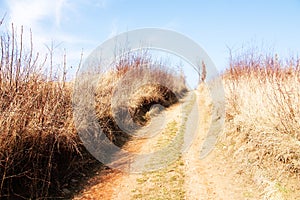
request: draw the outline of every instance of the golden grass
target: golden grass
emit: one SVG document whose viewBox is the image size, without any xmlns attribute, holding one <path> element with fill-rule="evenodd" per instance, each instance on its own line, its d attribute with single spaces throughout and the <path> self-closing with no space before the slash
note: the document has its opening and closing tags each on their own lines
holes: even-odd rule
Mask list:
<svg viewBox="0 0 300 200">
<path fill-rule="evenodd" d="M 176 73 L 165 68 L 161 64 L 151 60 L 147 56 L 143 55 L 143 58 L 130 55 L 126 55 L 126 59 L 122 58 L 119 63 L 116 64 L 116 70 L 110 71 L 103 74 L 100 79 L 95 92 L 96 96 L 95 100 L 96 114 L 99 119 L 101 126 L 105 131 L 106 135 L 118 146 L 122 145 L 130 136 L 120 129 L 118 122 L 124 124 L 126 130 L 134 131 L 141 126 L 147 124 L 147 119 L 146 115 L 153 105 L 158 104 L 167 107 L 177 102 L 187 91 L 184 78 Z"/>
<path fill-rule="evenodd" d="M 286 64 L 279 60 L 277 54 L 273 57 L 256 57 L 250 56 L 239 60 L 238 58 L 231 62 L 231 67 L 223 74 L 223 81 L 225 86 L 227 103 L 226 104 L 226 115 L 225 130 L 221 142 L 225 145 L 228 155 L 233 157 L 237 161 L 239 167 L 254 177 L 259 168 L 266 172 L 268 179 L 283 182 L 281 183 L 287 185 L 289 181 L 289 177 L 300 177 L 300 97 L 300 69 L 299 60 L 290 59 Z"/>
<path fill-rule="evenodd" d="M 73 119 L 72 97 L 73 93 L 73 84 L 65 82 L 66 70 L 62 72 L 61 82 L 54 78 L 53 68 L 51 64 L 47 68 L 47 60 L 41 60 L 38 55 L 34 56 L 32 48 L 27 54 L 23 49 L 22 32 L 20 44 L 15 43 L 14 29 L 12 34 L 8 34 L 7 38 L 1 36 L 0 69 L 0 188 L 0 198 L 15 199 L 34 199 L 50 197 L 55 198 L 64 197 L 63 189 L 73 190 L 67 186 L 71 179 L 82 173 L 92 165 L 98 163 L 86 150 L 77 134 Z M 182 95 L 186 90 L 183 78 L 162 68 L 153 68 L 145 73 L 141 80 L 151 80 L 149 76 L 167 80 L 164 84 L 179 86 L 174 91 L 160 86 L 151 84 L 142 89 L 138 87 L 138 81 L 134 81 L 137 76 L 137 72 L 143 70 L 139 63 L 143 59 L 135 58 L 131 60 L 120 60 L 115 69 L 104 74 L 95 91 L 97 119 L 104 130 L 109 139 L 117 144 L 124 143 L 128 138 L 115 123 L 112 107 L 112 99 L 117 86 L 126 73 L 133 69 L 137 70 L 132 73 L 133 82 L 125 82 L 127 98 L 116 96 L 117 103 L 114 108 L 118 109 L 129 108 L 134 119 L 141 120 L 136 116 L 139 110 L 147 110 L 149 104 L 164 102 L 169 105 L 175 102 L 175 98 L 167 98 L 174 92 Z M 49 73 L 44 73 L 43 70 L 51 68 Z M 64 70 L 66 64 L 64 59 Z M 141 90 L 132 90 L 137 88 Z"/>
</svg>

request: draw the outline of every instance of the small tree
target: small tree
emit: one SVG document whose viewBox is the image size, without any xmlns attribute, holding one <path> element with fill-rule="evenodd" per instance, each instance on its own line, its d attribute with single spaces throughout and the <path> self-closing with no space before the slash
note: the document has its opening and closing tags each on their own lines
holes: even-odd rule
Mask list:
<svg viewBox="0 0 300 200">
<path fill-rule="evenodd" d="M 197 66 L 195 69 L 198 74 L 198 84 L 205 82 L 206 76 L 207 75 L 206 66 L 203 60 L 200 66 L 200 64 L 198 65 Z"/>
<path fill-rule="evenodd" d="M 206 70 L 206 66 L 203 60 L 202 63 L 202 69 L 201 80 L 200 78 L 201 82 L 205 82 L 207 71 Z"/>
</svg>

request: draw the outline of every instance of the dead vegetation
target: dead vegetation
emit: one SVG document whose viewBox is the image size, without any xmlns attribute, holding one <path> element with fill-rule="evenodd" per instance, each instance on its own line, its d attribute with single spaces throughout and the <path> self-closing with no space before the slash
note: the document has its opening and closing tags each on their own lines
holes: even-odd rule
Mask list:
<svg viewBox="0 0 300 200">
<path fill-rule="evenodd" d="M 18 38 L 12 25 L 12 32 L 1 36 L 0 90 L 0 178 L 1 182 L 0 187 L 0 197 L 3 199 L 25 199 L 32 198 L 36 199 L 44 197 L 58 197 L 62 195 L 61 190 L 64 184 L 76 173 L 89 164 L 91 158 L 84 150 L 76 133 L 72 118 L 72 110 L 71 97 L 72 91 L 71 86 L 54 78 L 55 73 L 43 73 L 48 63 L 47 57 L 43 58 L 37 53 L 35 55 L 32 46 L 32 42 L 29 50 L 25 50 L 23 42 L 23 32 L 22 30 Z M 65 73 L 63 71 L 62 80 L 65 80 Z"/>
<path fill-rule="evenodd" d="M 116 145 L 121 146 L 127 140 L 129 136 L 126 132 L 133 132 L 146 124 L 149 119 L 147 116 L 152 107 L 158 104 L 164 107 L 168 107 L 177 102 L 187 92 L 184 77 L 176 72 L 171 71 L 160 63 L 151 59 L 143 53 L 143 57 L 141 57 L 142 53 L 132 53 L 124 56 L 116 65 L 116 69 L 105 73 L 101 76 L 95 90 L 96 95 L 95 99 L 96 115 L 100 122 L 101 127 L 105 129 L 106 134 Z"/>
<path fill-rule="evenodd" d="M 77 134 L 73 118 L 72 96 L 73 92 L 73 84 L 66 82 L 66 64 L 65 59 L 62 68 L 64 69 L 61 75 L 57 73 L 52 65 L 52 56 L 43 58 L 38 54 L 34 54 L 32 42 L 29 50 L 24 51 L 23 36 L 23 30 L 18 38 L 13 27 L 11 32 L 1 36 L 0 93 L 0 199 L 28 199 L 61 198 L 70 197 L 72 190 L 70 183 L 78 182 L 78 178 L 93 166 L 100 164 L 86 150 Z M 166 70 L 162 67 L 153 67 L 143 68 L 139 62 L 143 59 L 136 57 L 130 57 L 126 60 L 122 60 L 117 64 L 115 69 L 104 74 L 95 92 L 97 119 L 98 123 L 104 128 L 106 134 L 111 141 L 121 146 L 128 138 L 117 125 L 114 119 L 114 113 L 126 108 L 130 113 L 131 118 L 143 125 L 145 121 L 144 116 L 153 104 L 160 104 L 168 106 L 176 102 L 180 96 L 186 91 L 184 79 L 174 72 Z M 126 97 L 116 96 L 117 103 L 112 106 L 111 102 L 118 85 L 126 86 Z M 130 82 L 120 82 L 129 70 L 131 73 Z M 152 84 L 157 80 L 165 80 L 165 86 Z M 151 83 L 142 87 L 139 83 Z M 134 81 L 140 75 L 140 81 Z M 143 63 L 145 65 L 146 59 Z"/>
<path fill-rule="evenodd" d="M 262 192 L 265 198 L 269 199 L 276 196 L 276 191 L 283 193 L 282 195 L 288 199 L 292 199 L 292 194 L 297 194 L 299 190 L 292 180 L 299 180 L 300 176 L 300 132 L 300 70 L 299 59 L 289 59 L 285 62 L 279 59 L 278 55 L 268 56 L 252 52 L 238 56 L 231 60 L 230 67 L 224 74 L 223 80 L 225 85 L 227 102 L 226 107 L 226 119 L 224 135 L 221 141 L 227 150 L 228 156 L 233 157 L 242 173 L 249 175 L 254 180 L 264 178 L 275 185 L 273 188 Z M 261 187 L 270 187 L 268 184 Z M 259 184 L 265 184 L 258 180 Z M 279 189 L 276 185 L 280 185 L 281 189 Z"/>
</svg>

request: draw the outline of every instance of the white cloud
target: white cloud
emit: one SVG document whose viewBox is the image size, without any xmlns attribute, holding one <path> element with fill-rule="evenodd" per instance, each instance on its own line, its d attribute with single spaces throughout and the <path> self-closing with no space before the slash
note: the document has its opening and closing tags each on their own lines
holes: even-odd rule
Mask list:
<svg viewBox="0 0 300 200">
<path fill-rule="evenodd" d="M 78 0 L 79 4 L 84 5 L 94 6 L 100 8 L 107 8 L 109 2 L 107 1 L 109 0 Z"/>
<path fill-rule="evenodd" d="M 34 28 L 38 25 L 39 21 L 43 20 L 48 19 L 57 26 L 59 26 L 62 18 L 61 15 L 63 7 L 66 5 L 66 0 L 59 0 L 55 1 L 49 0 L 6 0 L 6 3 L 8 7 L 10 19 L 10 21 L 14 23 L 19 26 L 22 25 L 26 27 L 29 27 Z"/>
<path fill-rule="evenodd" d="M 32 31 L 33 37 L 33 48 L 35 52 L 39 52 L 42 55 L 50 54 L 46 46 L 50 47 L 52 42 L 59 46 L 54 51 L 53 59 L 57 66 L 61 65 L 62 57 L 65 48 L 67 52 L 67 63 L 75 66 L 79 61 L 82 48 L 83 48 L 85 54 L 90 51 L 91 47 L 94 47 L 96 41 L 91 41 L 91 39 L 78 36 L 76 32 L 72 32 L 64 26 L 66 23 L 70 23 L 73 21 L 68 21 L 68 17 L 74 20 L 74 14 L 78 16 L 79 13 L 83 7 L 96 6 L 105 7 L 106 3 L 106 0 L 97 1 L 95 0 L 88 0 L 88 5 L 81 0 L 10 0 L 5 0 L 7 15 L 7 21 L 9 31 L 10 29 L 10 24 L 13 23 L 15 28 L 19 32 L 21 24 L 24 28 L 24 32 L 23 39 L 25 46 L 29 47 L 30 43 L 29 27 Z"/>
<path fill-rule="evenodd" d="M 111 24 L 111 31 L 109 35 L 108 34 L 108 38 L 110 38 L 116 36 L 118 32 L 118 20 L 114 19 Z"/>
<path fill-rule="evenodd" d="M 45 48 L 45 44 L 50 45 L 53 40 L 57 43 L 62 42 L 69 42 L 72 40 L 64 41 L 69 38 L 74 39 L 73 41 L 77 41 L 70 34 L 62 32 L 61 27 L 60 28 L 64 15 L 68 14 L 67 12 L 69 4 L 68 4 L 67 0 L 6 0 L 8 19 L 8 23 L 13 23 L 16 29 L 19 29 L 22 25 L 24 28 L 24 41 L 28 41 L 29 37 L 29 27 L 32 31 L 33 35 L 33 40 L 34 50 L 43 53 L 47 53 L 47 49 Z"/>
<path fill-rule="evenodd" d="M 56 25 L 59 26 L 60 26 L 61 21 L 62 17 L 61 15 L 63 10 L 64 6 L 68 5 L 67 4 L 66 0 L 59 0 L 55 1 L 58 3 L 55 6 L 55 17 Z"/>
</svg>

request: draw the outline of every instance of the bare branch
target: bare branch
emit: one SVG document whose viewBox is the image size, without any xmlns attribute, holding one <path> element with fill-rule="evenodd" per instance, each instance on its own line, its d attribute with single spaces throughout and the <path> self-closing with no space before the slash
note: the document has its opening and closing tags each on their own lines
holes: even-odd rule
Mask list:
<svg viewBox="0 0 300 200">
<path fill-rule="evenodd" d="M 1 20 L 0 21 L 0 27 L 2 25 L 7 13 L 5 11 L 5 13 Z"/>
</svg>

